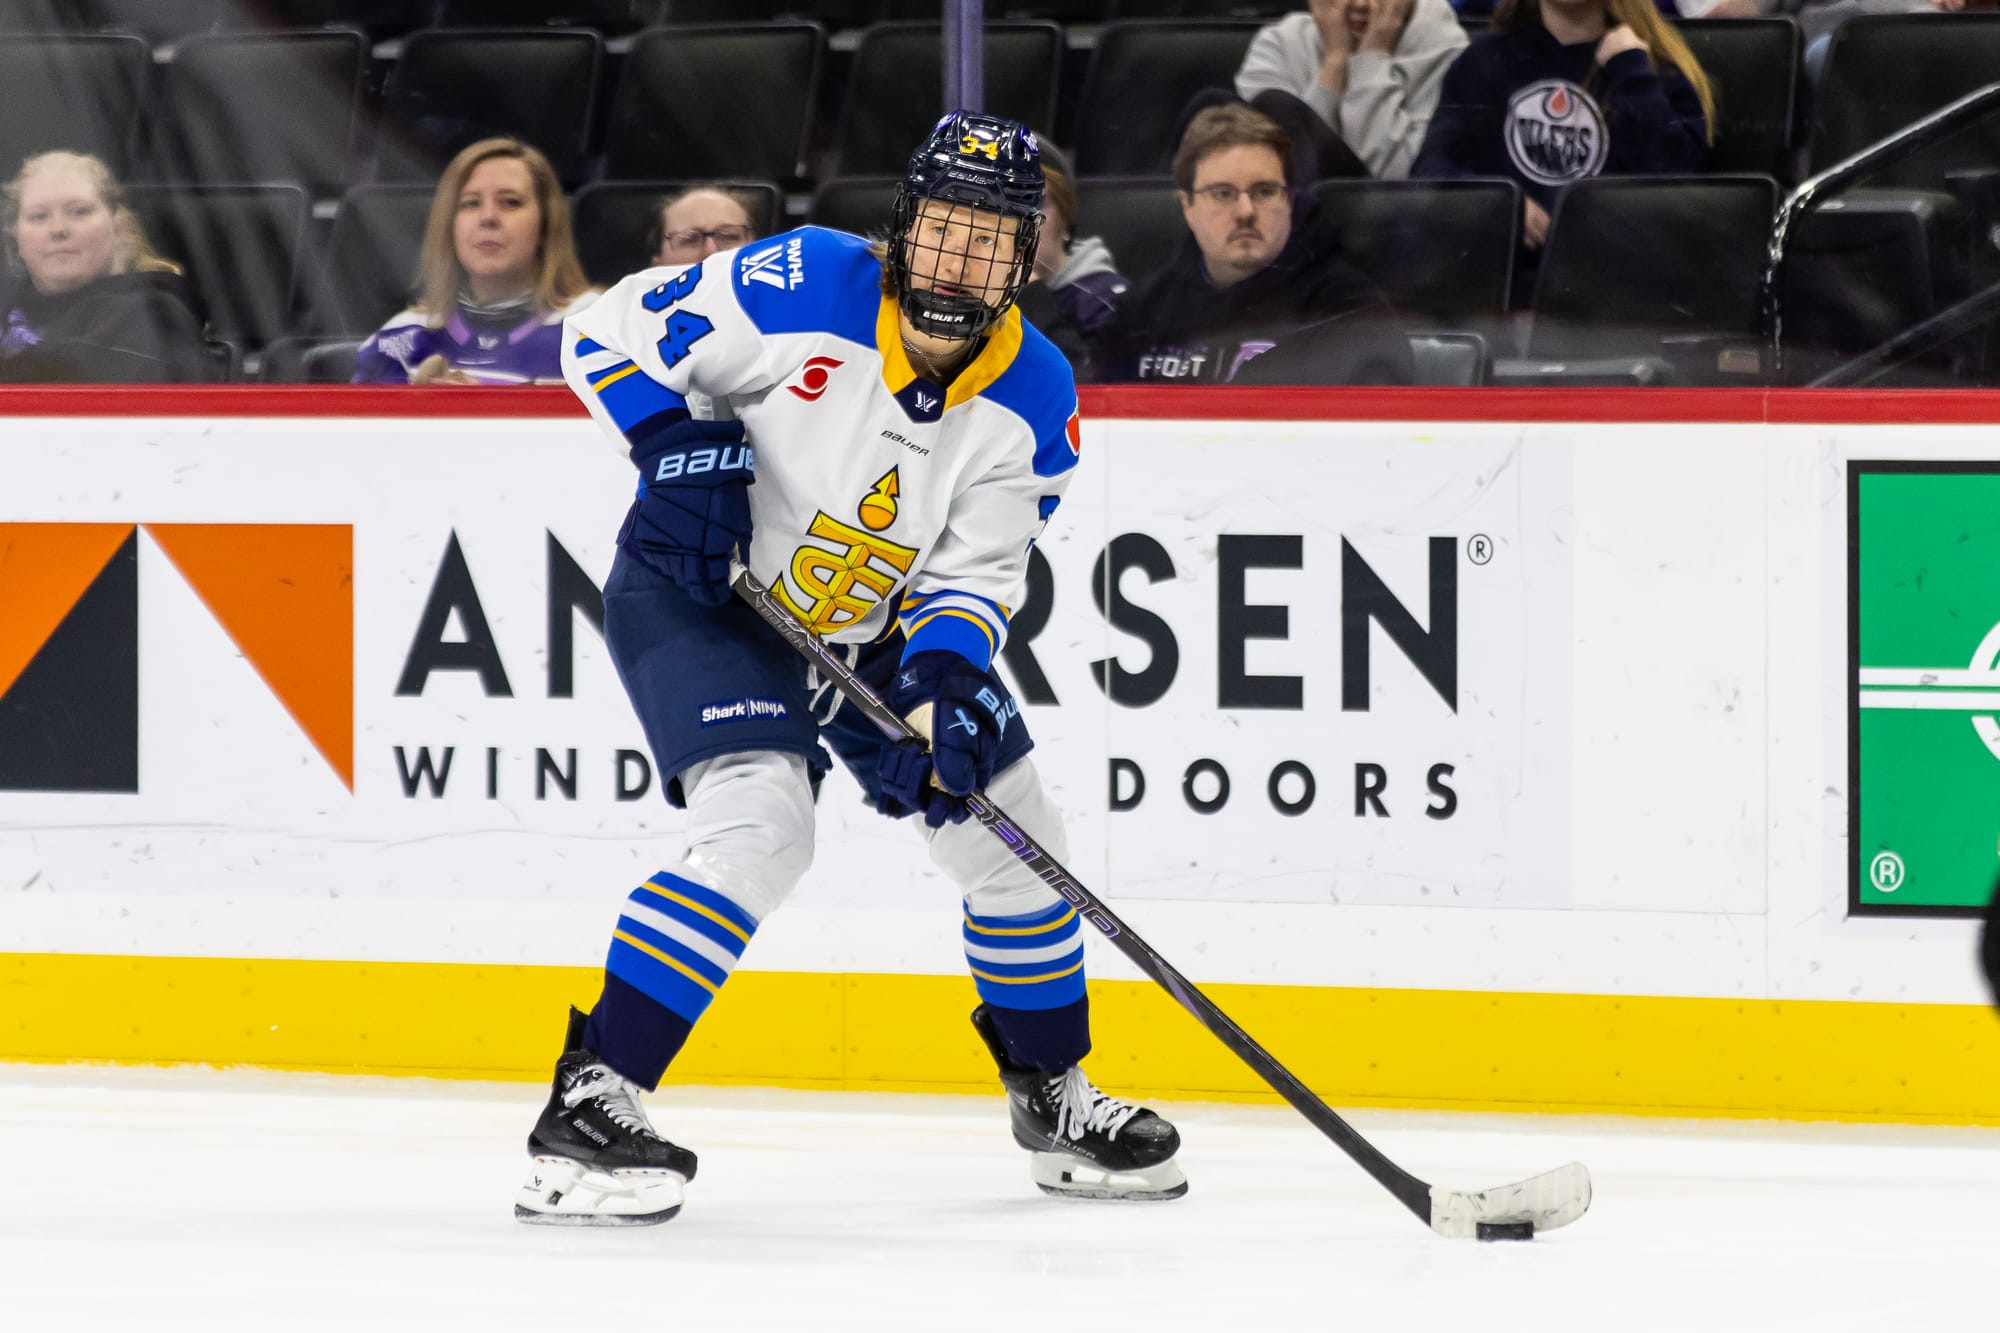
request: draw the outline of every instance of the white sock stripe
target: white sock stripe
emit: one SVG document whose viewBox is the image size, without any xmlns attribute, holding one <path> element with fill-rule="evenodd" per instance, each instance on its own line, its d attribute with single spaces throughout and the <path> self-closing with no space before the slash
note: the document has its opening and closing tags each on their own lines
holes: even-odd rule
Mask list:
<svg viewBox="0 0 2000 1333">
<path fill-rule="evenodd" d="M 1026 949 L 1016 948 L 999 948 L 968 943 L 964 946 L 967 957 L 973 960 L 1004 964 L 1025 964 L 1051 961 L 1072 955 L 1078 947 L 1078 936 L 1073 932 L 1061 941 L 1042 947 Z"/>
<path fill-rule="evenodd" d="M 739 959 L 721 945 L 688 925 L 654 908 L 629 899 L 622 908 L 623 915 L 675 940 L 727 972 L 733 970 Z"/>
</svg>

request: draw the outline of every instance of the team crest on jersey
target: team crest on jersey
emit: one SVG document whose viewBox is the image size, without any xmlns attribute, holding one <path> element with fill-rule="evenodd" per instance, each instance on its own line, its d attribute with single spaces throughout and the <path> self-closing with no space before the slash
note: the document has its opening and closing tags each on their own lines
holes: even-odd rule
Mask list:
<svg viewBox="0 0 2000 1333">
<path fill-rule="evenodd" d="M 892 591 L 912 567 L 918 550 L 888 541 L 879 534 L 896 522 L 900 491 L 899 470 L 893 468 L 876 481 L 856 505 L 857 526 L 840 521 L 822 511 L 817 513 L 806 535 L 813 540 L 796 548 L 785 577 L 774 590 L 781 601 L 816 635 L 830 634 L 866 616 Z"/>
<path fill-rule="evenodd" d="M 739 258 L 740 284 L 747 287 L 754 282 L 782 291 L 804 286 L 803 237 L 794 236 L 788 242 L 753 251 L 746 248 Z"/>
<path fill-rule="evenodd" d="M 1068 446 L 1073 455 L 1080 457 L 1081 448 L 1080 409 L 1072 411 L 1065 425 L 1065 435 Z"/>
<path fill-rule="evenodd" d="M 1603 111 L 1579 85 L 1558 78 L 1535 82 L 1516 93 L 1509 103 L 1504 130 L 1505 143 L 1512 163 L 1529 179 L 1544 185 L 1560 185 L 1597 174 L 1603 168 L 1608 150 L 1608 136 Z"/>
</svg>

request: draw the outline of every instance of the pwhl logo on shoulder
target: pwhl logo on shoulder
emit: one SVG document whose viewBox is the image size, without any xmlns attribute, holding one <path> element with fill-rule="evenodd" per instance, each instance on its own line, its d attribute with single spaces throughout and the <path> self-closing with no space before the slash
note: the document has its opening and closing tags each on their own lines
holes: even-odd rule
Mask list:
<svg viewBox="0 0 2000 1333">
<path fill-rule="evenodd" d="M 803 239 L 796 236 L 783 245 L 774 245 L 759 251 L 745 251 L 741 262 L 741 285 L 748 286 L 752 281 L 781 290 L 796 289 L 804 284 L 805 276 L 802 253 Z"/>
<path fill-rule="evenodd" d="M 1608 152 L 1608 136 L 1602 110 L 1582 88 L 1566 80 L 1552 79 L 1529 84 L 1510 100 L 1505 125 L 1505 141 L 1511 160 L 1525 176 L 1544 185 L 1560 185 L 1600 173 Z"/>
<path fill-rule="evenodd" d="M 354 783 L 352 527 L 343 525 L 0 523 L 0 791 L 131 793 L 139 792 L 139 568 L 143 529 L 349 791 Z M 148 705 L 171 709 L 175 700 L 148 694 Z"/>
</svg>

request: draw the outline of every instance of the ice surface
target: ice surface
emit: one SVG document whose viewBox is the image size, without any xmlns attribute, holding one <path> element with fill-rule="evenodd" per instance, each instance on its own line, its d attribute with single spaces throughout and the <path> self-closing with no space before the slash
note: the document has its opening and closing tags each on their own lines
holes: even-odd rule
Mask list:
<svg viewBox="0 0 2000 1333">
<path fill-rule="evenodd" d="M 1002 1099 L 672 1088 L 649 1099 L 656 1124 L 703 1160 L 682 1216 L 659 1228 L 611 1231 L 528 1228 L 511 1219 L 511 1196 L 527 1165 L 521 1142 L 546 1090 L 532 1086 L 210 1071 L 0 1065 L 0 1138 L 12 1152 L 0 1225 L 0 1328 L 11 1330 L 602 1330 L 1057 1330 L 1528 1329 L 1919 1333 L 2000 1329 L 2000 1130 L 1353 1112 L 1355 1126 L 1417 1175 L 1462 1189 L 1506 1183 L 1576 1157 L 1592 1167 L 1597 1202 L 1581 1222 L 1530 1243 L 1483 1244 L 1437 1238 L 1287 1108 L 1197 1104 L 1161 1106 L 1182 1128 L 1190 1196 L 1167 1205 L 1088 1204 L 1040 1196 L 1008 1136 Z"/>
</svg>

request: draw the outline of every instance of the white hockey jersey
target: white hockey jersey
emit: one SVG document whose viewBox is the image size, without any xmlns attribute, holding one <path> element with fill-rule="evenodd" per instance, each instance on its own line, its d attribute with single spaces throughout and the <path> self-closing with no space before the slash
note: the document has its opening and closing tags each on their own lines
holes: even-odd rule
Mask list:
<svg viewBox="0 0 2000 1333">
<path fill-rule="evenodd" d="M 566 322 L 565 379 L 625 449 L 624 431 L 665 410 L 742 420 L 755 458 L 749 567 L 819 634 L 846 643 L 879 638 L 897 601 L 911 651 L 947 647 L 986 667 L 1005 639 L 1007 623 L 1025 588 L 1028 552 L 1067 487 L 1081 447 L 1072 370 L 1059 352 L 1011 308 L 948 390 L 918 375 L 903 351 L 897 304 L 882 292 L 882 265 L 860 237 L 809 227 L 710 256 L 697 266 L 654 268 L 630 276 Z"/>
</svg>

